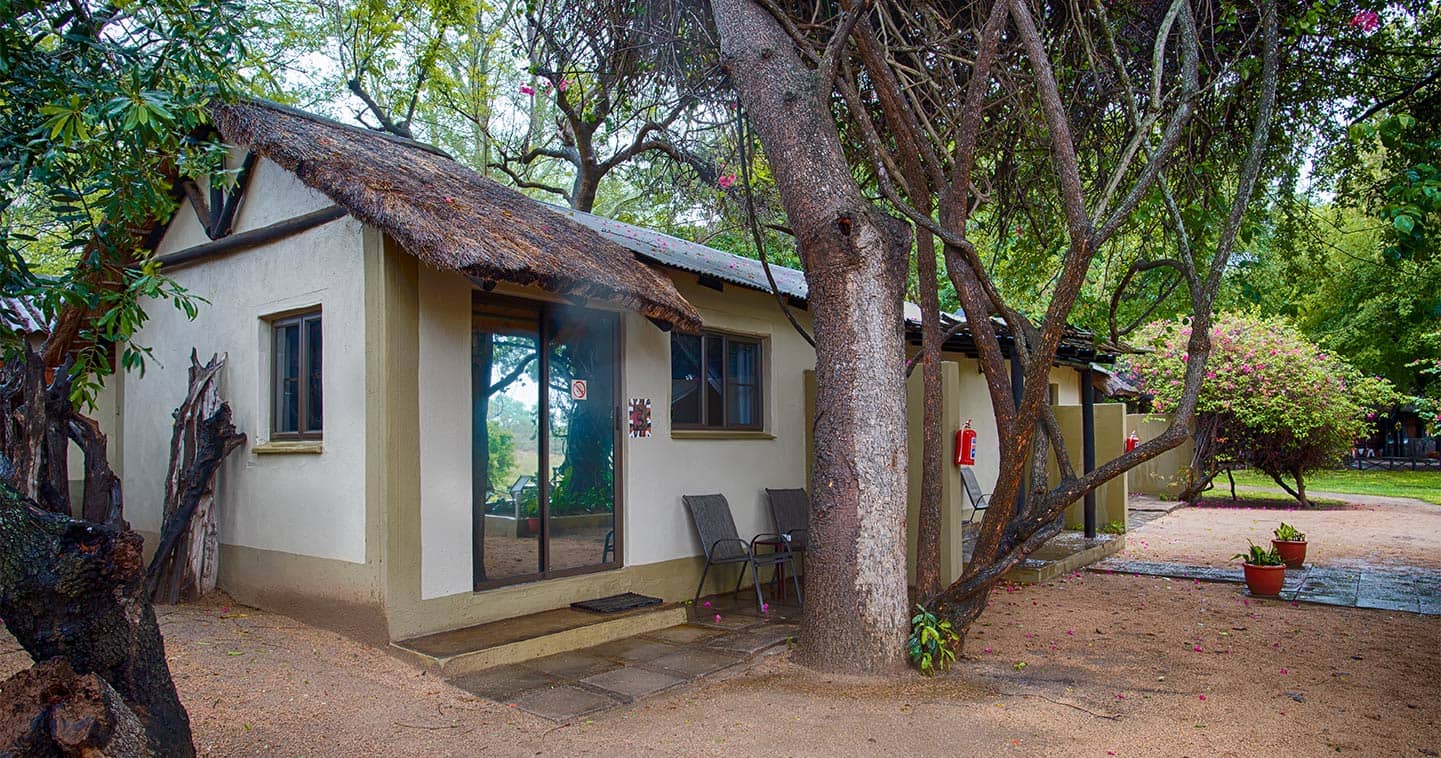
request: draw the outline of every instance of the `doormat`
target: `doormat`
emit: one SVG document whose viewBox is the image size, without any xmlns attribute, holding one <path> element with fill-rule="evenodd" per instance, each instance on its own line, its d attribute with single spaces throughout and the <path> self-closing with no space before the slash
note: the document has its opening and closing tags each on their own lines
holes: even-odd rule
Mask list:
<svg viewBox="0 0 1441 758">
<path fill-rule="evenodd" d="M 629 592 L 596 599 L 572 603 L 571 607 L 578 609 L 599 613 L 613 613 L 661 604 L 664 601 L 660 598 L 646 596 L 635 593 Z"/>
</svg>

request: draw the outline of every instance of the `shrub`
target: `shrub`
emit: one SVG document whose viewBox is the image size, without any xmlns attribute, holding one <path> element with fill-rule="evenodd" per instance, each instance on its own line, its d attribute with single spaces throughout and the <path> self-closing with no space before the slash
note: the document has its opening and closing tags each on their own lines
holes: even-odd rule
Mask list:
<svg viewBox="0 0 1441 758">
<path fill-rule="evenodd" d="M 1191 500 L 1207 487 L 1218 471 L 1243 463 L 1263 471 L 1306 506 L 1304 474 L 1335 463 L 1368 431 L 1367 413 L 1395 402 L 1398 397 L 1388 381 L 1367 376 L 1307 340 L 1286 321 L 1240 314 L 1220 314 L 1210 332 L 1211 352 L 1196 409 L 1195 430 L 1198 466 L 1181 498 Z M 1191 328 L 1187 320 L 1151 324 L 1144 338 L 1152 351 L 1133 359 L 1132 366 L 1156 413 L 1174 412 L 1181 395 Z M 1297 486 L 1293 490 L 1281 477 L 1291 477 Z"/>
<path fill-rule="evenodd" d="M 933 676 L 937 671 L 947 670 L 956 657 L 954 652 L 959 643 L 959 637 L 954 631 L 950 621 L 942 620 L 919 603 L 916 607 L 918 612 L 912 619 L 912 632 L 908 641 L 907 648 L 909 659 L 925 676 Z"/>
</svg>

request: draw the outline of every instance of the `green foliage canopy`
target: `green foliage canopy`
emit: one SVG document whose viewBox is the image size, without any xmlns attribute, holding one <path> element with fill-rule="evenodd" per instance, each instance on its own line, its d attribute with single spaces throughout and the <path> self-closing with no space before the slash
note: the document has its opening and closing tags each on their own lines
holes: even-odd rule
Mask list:
<svg viewBox="0 0 1441 758">
<path fill-rule="evenodd" d="M 52 319 L 65 307 L 88 314 L 76 336 L 76 393 L 86 397 L 94 388 L 95 377 L 109 374 L 108 345 L 121 345 L 120 362 L 124 368 L 144 367 L 145 349 L 128 341 L 146 319 L 140 301 L 163 296 L 193 315 L 195 306 L 185 292 L 163 277 L 140 252 L 146 233 L 174 212 L 174 183 L 181 176 L 226 178 L 220 168 L 223 148 L 207 139 L 205 106 L 212 98 L 228 96 L 234 85 L 233 61 L 244 53 L 235 23 L 240 5 L 229 0 L 154 0 L 144 3 L 94 3 L 82 1 L 12 4 L 0 20 L 0 251 L 0 293 L 32 297 Z M 0 323 L 0 343 L 13 348 L 16 342 L 11 326 Z M 39 277 L 31 262 L 52 276 Z"/>
</svg>

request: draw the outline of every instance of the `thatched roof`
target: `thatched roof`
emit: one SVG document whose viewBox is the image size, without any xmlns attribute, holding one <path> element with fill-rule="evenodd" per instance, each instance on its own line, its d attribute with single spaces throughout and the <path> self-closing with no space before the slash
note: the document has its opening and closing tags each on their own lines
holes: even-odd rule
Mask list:
<svg viewBox="0 0 1441 758">
<path fill-rule="evenodd" d="M 386 232 L 411 254 L 437 269 L 458 271 L 482 279 L 532 285 L 553 293 L 610 302 L 690 332 L 700 329 L 700 317 L 668 279 L 636 259 L 630 251 L 535 201 L 485 178 L 430 146 L 343 124 L 272 103 L 254 100 L 212 107 L 213 118 L 226 142 L 247 147 L 296 175 L 304 184 L 326 195 L 353 216 Z"/>
<path fill-rule="evenodd" d="M 38 306 L 32 298 L 21 296 L 0 296 L 0 326 L 17 334 L 31 336 L 46 336 L 49 331 L 49 323 Z"/>
</svg>

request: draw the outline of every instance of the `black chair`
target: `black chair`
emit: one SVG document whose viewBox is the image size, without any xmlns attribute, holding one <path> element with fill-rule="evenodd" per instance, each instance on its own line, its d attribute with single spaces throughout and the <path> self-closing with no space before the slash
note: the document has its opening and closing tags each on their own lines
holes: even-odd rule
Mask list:
<svg viewBox="0 0 1441 758">
<path fill-rule="evenodd" d="M 969 467 L 965 467 L 961 470 L 964 487 L 973 507 L 972 511 L 965 521 L 970 524 L 977 514 L 988 509 L 990 494 L 982 494 L 980 486 L 973 471 Z"/>
<path fill-rule="evenodd" d="M 802 597 L 799 583 L 795 576 L 792 552 L 783 549 L 765 553 L 757 553 L 756 543 L 764 538 L 772 538 L 783 544 L 785 539 L 779 534 L 758 534 L 749 543 L 739 538 L 731 511 L 723 494 L 685 495 L 683 501 L 691 517 L 705 552 L 706 563 L 693 601 L 699 601 L 711 565 L 728 564 L 743 564 L 732 594 L 738 593 L 748 565 L 752 570 L 758 610 L 764 610 L 766 605 L 759 577 L 759 567 L 768 566 L 778 569 L 787 564 L 791 564 L 790 576 L 794 585 L 798 603 Z"/>
<path fill-rule="evenodd" d="M 776 530 L 786 542 L 787 548 L 794 552 L 804 552 L 808 544 L 808 528 L 809 510 L 808 495 L 804 489 L 766 489 L 767 496 Z"/>
</svg>

